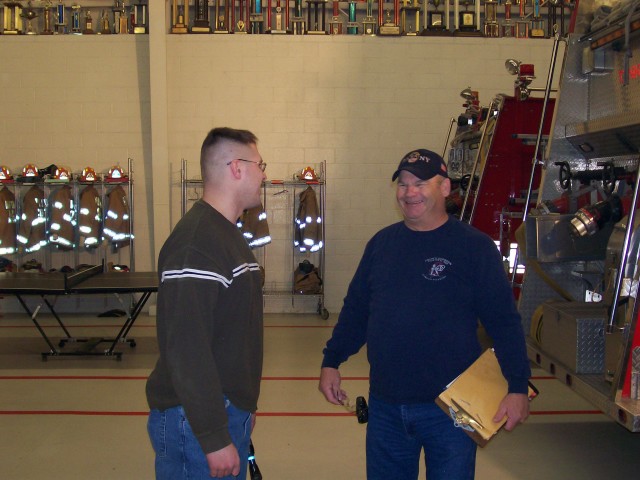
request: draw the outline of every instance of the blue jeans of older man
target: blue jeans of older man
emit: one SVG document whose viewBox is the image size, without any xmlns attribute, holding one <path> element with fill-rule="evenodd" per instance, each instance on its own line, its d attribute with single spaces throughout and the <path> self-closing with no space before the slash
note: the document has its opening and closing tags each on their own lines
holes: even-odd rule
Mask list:
<svg viewBox="0 0 640 480">
<path fill-rule="evenodd" d="M 156 480 L 188 480 L 211 479 L 209 468 L 203 451 L 193 433 L 182 406 L 178 406 L 163 411 L 151 410 L 148 420 L 148 431 L 153 448 L 156 454 L 155 464 Z M 247 463 L 251 431 L 251 414 L 235 407 L 225 398 L 226 411 L 228 416 L 228 427 L 232 441 L 238 451 L 241 469 L 237 477 L 229 476 L 219 480 L 245 480 L 247 473 Z"/>
<path fill-rule="evenodd" d="M 425 451 L 426 475 L 427 480 L 470 480 L 475 476 L 476 443 L 460 428 L 455 427 L 451 418 L 444 413 L 435 403 L 426 403 L 402 405 L 386 403 L 370 395 L 369 400 L 369 418 L 367 428 L 366 448 L 367 460 L 367 480 L 417 480 L 419 473 L 419 466 L 421 451 Z"/>
</svg>

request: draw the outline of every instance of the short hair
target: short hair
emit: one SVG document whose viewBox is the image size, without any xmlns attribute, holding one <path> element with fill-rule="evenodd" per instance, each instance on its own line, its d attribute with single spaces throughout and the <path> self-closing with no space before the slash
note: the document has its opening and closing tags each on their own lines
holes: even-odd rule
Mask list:
<svg viewBox="0 0 640 480">
<path fill-rule="evenodd" d="M 227 127 L 219 127 L 211 130 L 204 139 L 201 149 L 200 162 L 201 173 L 203 180 L 207 178 L 207 173 L 209 165 L 207 158 L 209 151 L 223 141 L 230 141 L 246 145 L 256 144 L 258 140 L 255 134 L 247 130 L 235 129 Z"/>
</svg>

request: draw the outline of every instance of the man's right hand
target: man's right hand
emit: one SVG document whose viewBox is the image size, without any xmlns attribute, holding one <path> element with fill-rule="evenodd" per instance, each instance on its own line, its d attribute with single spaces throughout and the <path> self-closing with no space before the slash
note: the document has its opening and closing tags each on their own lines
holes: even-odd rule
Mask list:
<svg viewBox="0 0 640 480">
<path fill-rule="evenodd" d="M 321 369 L 319 385 L 319 389 L 324 395 L 328 402 L 338 405 L 342 405 L 345 399 L 347 399 L 347 395 L 345 391 L 341 389 L 341 376 L 339 370 L 333 368 L 325 367 Z"/>
<path fill-rule="evenodd" d="M 210 469 L 210 473 L 213 478 L 220 478 L 230 476 L 230 475 L 237 476 L 240 471 L 240 459 L 236 447 L 232 444 L 231 444 L 221 449 L 207 454 L 206 457 Z"/>
</svg>

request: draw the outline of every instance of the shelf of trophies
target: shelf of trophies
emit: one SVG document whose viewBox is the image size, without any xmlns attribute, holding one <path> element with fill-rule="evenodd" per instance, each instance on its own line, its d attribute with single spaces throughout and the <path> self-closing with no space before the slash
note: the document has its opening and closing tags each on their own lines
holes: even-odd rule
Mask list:
<svg viewBox="0 0 640 480">
<path fill-rule="evenodd" d="M 148 34 L 148 0 L 136 0 L 128 2 L 124 0 L 85 0 L 81 3 L 59 0 L 30 0 L 26 2 L 14 1 L 2 1 L 0 5 L 3 17 L 2 34 L 7 35 L 62 35 L 66 34 L 83 35 L 96 34 L 100 35 L 113 34 Z"/>
<path fill-rule="evenodd" d="M 546 38 L 554 36 L 554 25 L 561 36 L 566 34 L 575 0 L 351 0 L 170 0 L 170 19 L 169 32 L 175 34 L 256 34 L 337 35 L 342 34 L 380 36 L 470 36 L 530 38 Z"/>
<path fill-rule="evenodd" d="M 81 265 L 103 264 L 114 270 L 133 270 L 134 261 L 133 208 L 133 180 L 131 176 L 132 159 L 128 159 L 128 173 L 118 165 L 109 169 L 108 173 L 98 174 L 91 167 L 87 167 L 81 172 L 74 174 L 64 167 L 54 165 L 41 169 L 30 163 L 23 167 L 20 175 L 13 175 L 6 166 L 0 167 L 0 197 L 2 204 L 0 211 L 0 271 L 47 271 L 54 270 L 69 271 Z"/>
</svg>

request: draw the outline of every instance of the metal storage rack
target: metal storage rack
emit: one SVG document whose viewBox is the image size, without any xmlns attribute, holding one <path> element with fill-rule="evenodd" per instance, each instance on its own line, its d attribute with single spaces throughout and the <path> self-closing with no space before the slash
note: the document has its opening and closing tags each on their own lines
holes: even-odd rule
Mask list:
<svg viewBox="0 0 640 480">
<path fill-rule="evenodd" d="M 75 216 L 79 211 L 79 200 L 82 189 L 89 185 L 93 185 L 99 193 L 103 210 L 107 203 L 106 199 L 113 188 L 120 186 L 125 190 L 129 206 L 129 216 L 128 223 L 129 235 L 125 245 L 114 249 L 104 237 L 101 228 L 100 235 L 101 239 L 95 248 L 89 249 L 81 247 L 78 243 L 79 232 L 75 230 L 75 247 L 67 249 L 59 248 L 48 241 L 39 251 L 27 252 L 16 241 L 17 249 L 15 253 L 4 255 L 20 268 L 26 259 L 32 259 L 40 263 L 45 270 L 57 269 L 65 265 L 74 266 L 81 264 L 126 264 L 133 271 L 135 262 L 134 206 L 133 161 L 130 157 L 127 161 L 127 171 L 124 171 L 125 177 L 117 181 L 108 181 L 104 179 L 104 175 L 98 175 L 99 179 L 93 182 L 87 182 L 80 180 L 75 174 L 73 179 L 67 182 L 47 181 L 39 177 L 32 182 L 25 181 L 19 182 L 15 180 L 1 184 L 0 188 L 5 186 L 15 194 L 15 209 L 17 221 L 16 230 L 20 229 L 23 208 L 22 201 L 25 194 L 31 186 L 38 186 L 43 189 L 42 209 L 46 222 L 47 239 L 50 232 L 50 213 L 51 207 L 49 203 L 52 193 L 63 186 L 69 186 L 73 193 L 73 201 L 76 206 Z"/>
<path fill-rule="evenodd" d="M 255 257 L 265 270 L 265 282 L 263 288 L 263 298 L 266 305 L 267 299 L 288 299 L 294 311 L 301 304 L 312 302 L 317 313 L 325 320 L 330 316 L 324 305 L 325 236 L 326 186 L 326 162 L 322 161 L 317 172 L 317 181 L 289 180 L 273 180 L 262 183 L 263 203 L 272 240 L 270 244 L 254 249 Z M 316 195 L 321 222 L 321 235 L 324 246 L 315 252 L 299 252 L 294 246 L 295 218 L 300 202 L 299 195 L 309 187 L 313 189 Z M 305 260 L 309 260 L 318 270 L 322 283 L 318 292 L 305 294 L 296 293 L 293 279 L 295 268 Z M 185 214 L 189 203 L 201 197 L 202 191 L 202 180 L 189 178 L 187 172 L 187 163 L 183 158 L 181 169 L 181 215 Z"/>
</svg>

